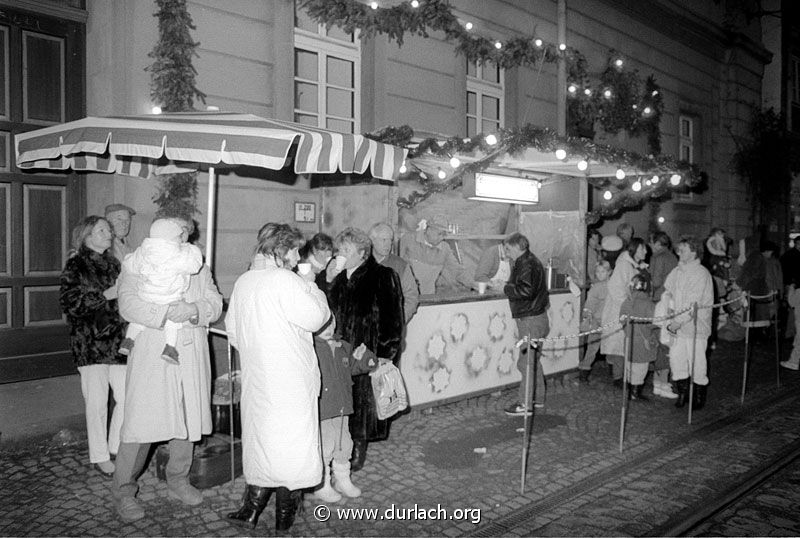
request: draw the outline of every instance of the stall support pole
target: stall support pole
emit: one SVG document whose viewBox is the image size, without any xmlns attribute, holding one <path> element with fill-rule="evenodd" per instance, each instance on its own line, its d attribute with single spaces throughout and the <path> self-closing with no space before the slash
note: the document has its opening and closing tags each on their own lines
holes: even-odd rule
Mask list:
<svg viewBox="0 0 800 538">
<path fill-rule="evenodd" d="M 520 487 L 520 494 L 524 494 L 526 470 L 527 470 L 528 448 L 530 433 L 530 425 L 533 411 L 535 407 L 533 400 L 532 388 L 531 383 L 532 365 L 533 363 L 532 354 L 537 352 L 538 344 L 532 347 L 530 333 L 527 338 L 526 346 L 526 362 L 525 377 L 524 381 L 525 385 L 525 401 L 522 406 L 525 408 L 524 419 L 524 431 L 522 453 Z"/>
<path fill-rule="evenodd" d="M 780 305 L 777 293 L 773 296 L 775 313 L 774 324 L 775 345 L 776 359 L 776 385 L 779 389 L 781 385 L 781 376 L 780 378 L 781 368 L 780 364 L 781 360 L 780 347 L 779 322 L 779 309 Z"/>
<path fill-rule="evenodd" d="M 743 406 L 746 391 L 748 368 L 749 354 L 750 308 L 750 300 L 746 293 L 745 320 L 745 347 L 743 367 L 742 384 L 740 402 Z"/>
<path fill-rule="evenodd" d="M 631 331 L 632 325 L 630 320 L 627 317 L 624 322 L 623 328 L 625 340 L 624 339 L 623 372 L 623 381 L 622 402 L 620 418 L 619 437 L 619 452 L 623 453 L 623 446 L 625 430 L 625 425 L 628 406 L 628 396 L 629 374 L 631 366 L 631 356 L 632 346 L 630 341 L 632 336 Z"/>
<path fill-rule="evenodd" d="M 696 360 L 698 313 L 698 305 L 695 301 L 692 306 L 693 329 L 692 350 L 689 372 L 689 384 L 688 389 L 689 393 L 688 398 L 688 416 L 687 423 L 692 424 L 692 417 L 694 394 L 694 367 Z"/>
<path fill-rule="evenodd" d="M 206 227 L 206 250 L 205 254 L 206 264 L 211 269 L 213 269 L 213 261 L 215 234 L 214 229 L 216 198 L 216 188 L 217 180 L 214 167 L 210 167 L 208 171 L 208 193 Z"/>
<path fill-rule="evenodd" d="M 234 416 L 234 389 L 233 370 L 232 347 L 229 340 L 226 339 L 227 352 L 229 376 L 229 392 L 230 396 L 229 411 L 230 443 L 230 460 L 231 482 L 235 481 L 235 439 Z"/>
</svg>

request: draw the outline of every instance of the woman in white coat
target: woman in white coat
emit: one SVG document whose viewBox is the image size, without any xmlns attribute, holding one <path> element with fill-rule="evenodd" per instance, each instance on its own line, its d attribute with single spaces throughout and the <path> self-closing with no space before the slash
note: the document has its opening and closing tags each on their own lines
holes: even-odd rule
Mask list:
<svg viewBox="0 0 800 538">
<path fill-rule="evenodd" d="M 624 301 L 630 297 L 630 282 L 640 269 L 646 267 L 644 260 L 647 254 L 647 250 L 644 242 L 641 238 L 633 238 L 617 259 L 613 273 L 609 279 L 607 287 L 608 291 L 602 314 L 602 325 L 605 326 L 619 321 L 621 307 Z M 624 350 L 624 329 L 619 323 L 604 329 L 602 333 L 601 346 L 601 352 L 606 356 L 606 360 L 612 367 L 612 375 L 615 385 L 622 387 L 623 380 Z"/>
<path fill-rule="evenodd" d="M 276 531 L 285 531 L 291 527 L 300 499 L 301 490 L 319 484 L 323 474 L 319 435 L 318 400 L 320 389 L 320 374 L 313 344 L 313 332 L 321 328 L 330 316 L 326 298 L 313 281 L 313 270 L 300 277 L 291 270 L 299 260 L 298 250 L 304 243 L 302 232 L 285 224 L 268 223 L 259 231 L 255 257 L 251 269 L 235 282 L 226 319 L 226 328 L 230 342 L 240 353 L 242 372 L 242 417 L 243 467 L 246 484 L 243 505 L 238 511 L 227 514 L 227 519 L 240 526 L 254 528 L 273 491 L 276 491 Z"/>
</svg>

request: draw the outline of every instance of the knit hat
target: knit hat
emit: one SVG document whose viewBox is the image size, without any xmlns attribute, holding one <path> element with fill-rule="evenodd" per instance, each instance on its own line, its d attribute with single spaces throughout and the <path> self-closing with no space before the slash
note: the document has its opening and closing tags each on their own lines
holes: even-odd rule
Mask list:
<svg viewBox="0 0 800 538">
<path fill-rule="evenodd" d="M 181 236 L 183 232 L 183 228 L 177 220 L 171 219 L 157 219 L 151 224 L 149 237 L 152 238 L 181 242 Z"/>
</svg>

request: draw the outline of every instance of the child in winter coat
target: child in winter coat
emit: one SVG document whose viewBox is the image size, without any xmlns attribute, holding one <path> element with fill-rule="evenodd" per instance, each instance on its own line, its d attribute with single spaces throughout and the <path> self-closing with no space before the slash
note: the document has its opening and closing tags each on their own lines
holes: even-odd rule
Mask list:
<svg viewBox="0 0 800 538">
<path fill-rule="evenodd" d="M 626 359 L 626 366 L 629 370 L 629 399 L 634 400 L 646 401 L 649 399 L 641 395 L 650 362 L 656 359 L 659 342 L 659 328 L 649 322 L 631 322 L 632 328 L 630 343 L 631 349 L 630 355 L 631 359 L 629 363 Z M 620 315 L 625 315 L 644 318 L 654 318 L 655 305 L 651 297 L 651 287 L 649 275 L 645 272 L 639 272 L 631 280 L 631 297 L 624 301 L 620 310 Z"/>
<path fill-rule="evenodd" d="M 139 275 L 137 296 L 144 301 L 164 305 L 182 300 L 189 286 L 189 276 L 198 273 L 203 265 L 202 254 L 198 247 L 187 242 L 188 231 L 184 230 L 181 221 L 174 219 L 156 219 L 151 226 L 149 235 L 134 252 L 126 256 L 123 262 L 123 269 Z M 178 330 L 182 325 L 167 319 L 164 324 L 165 344 L 161 356 L 164 360 L 173 364 L 178 364 L 179 355 L 176 347 Z M 144 329 L 142 325 L 130 321 L 125 337 L 120 346 L 119 353 L 123 355 L 129 355 L 139 334 Z"/>
<path fill-rule="evenodd" d="M 603 309 L 608 290 L 607 286 L 609 277 L 611 273 L 611 264 L 605 260 L 601 260 L 594 266 L 594 273 L 595 277 L 587 296 L 583 311 L 580 328 L 582 332 L 600 327 Z M 585 354 L 579 365 L 579 381 L 588 382 L 593 363 L 600 348 L 600 334 L 594 334 L 586 337 L 587 345 Z"/>
<path fill-rule="evenodd" d="M 323 485 L 313 493 L 320 500 L 331 503 L 339 501 L 343 495 L 354 498 L 360 496 L 361 490 L 352 484 L 350 477 L 350 459 L 353 448 L 353 444 L 348 425 L 348 415 L 353 414 L 352 391 L 352 375 L 363 374 L 375 370 L 379 364 L 376 356 L 363 344 L 353 351 L 351 343 L 334 338 L 336 323 L 332 315 L 329 322 L 318 331 L 314 338 L 314 343 L 319 363 L 322 381 L 319 412 L 324 473 Z M 331 477 L 331 466 L 333 471 L 333 487 Z"/>
</svg>

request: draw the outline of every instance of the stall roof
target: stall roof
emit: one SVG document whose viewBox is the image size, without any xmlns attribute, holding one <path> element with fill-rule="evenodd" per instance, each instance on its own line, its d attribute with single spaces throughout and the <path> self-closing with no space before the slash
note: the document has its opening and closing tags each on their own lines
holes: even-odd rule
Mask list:
<svg viewBox="0 0 800 538">
<path fill-rule="evenodd" d="M 368 170 L 374 178 L 394 180 L 408 150 L 378 142 L 357 134 L 340 133 L 305 125 L 244 114 L 220 112 L 191 112 L 153 115 L 109 117 L 91 117 L 15 135 L 16 163 L 22 169 L 38 169 L 106 172 L 146 178 L 156 175 L 196 170 L 200 166 L 252 166 L 278 170 L 283 168 L 293 159 L 295 174 L 364 173 Z M 290 152 L 294 144 L 296 151 Z"/>
</svg>

